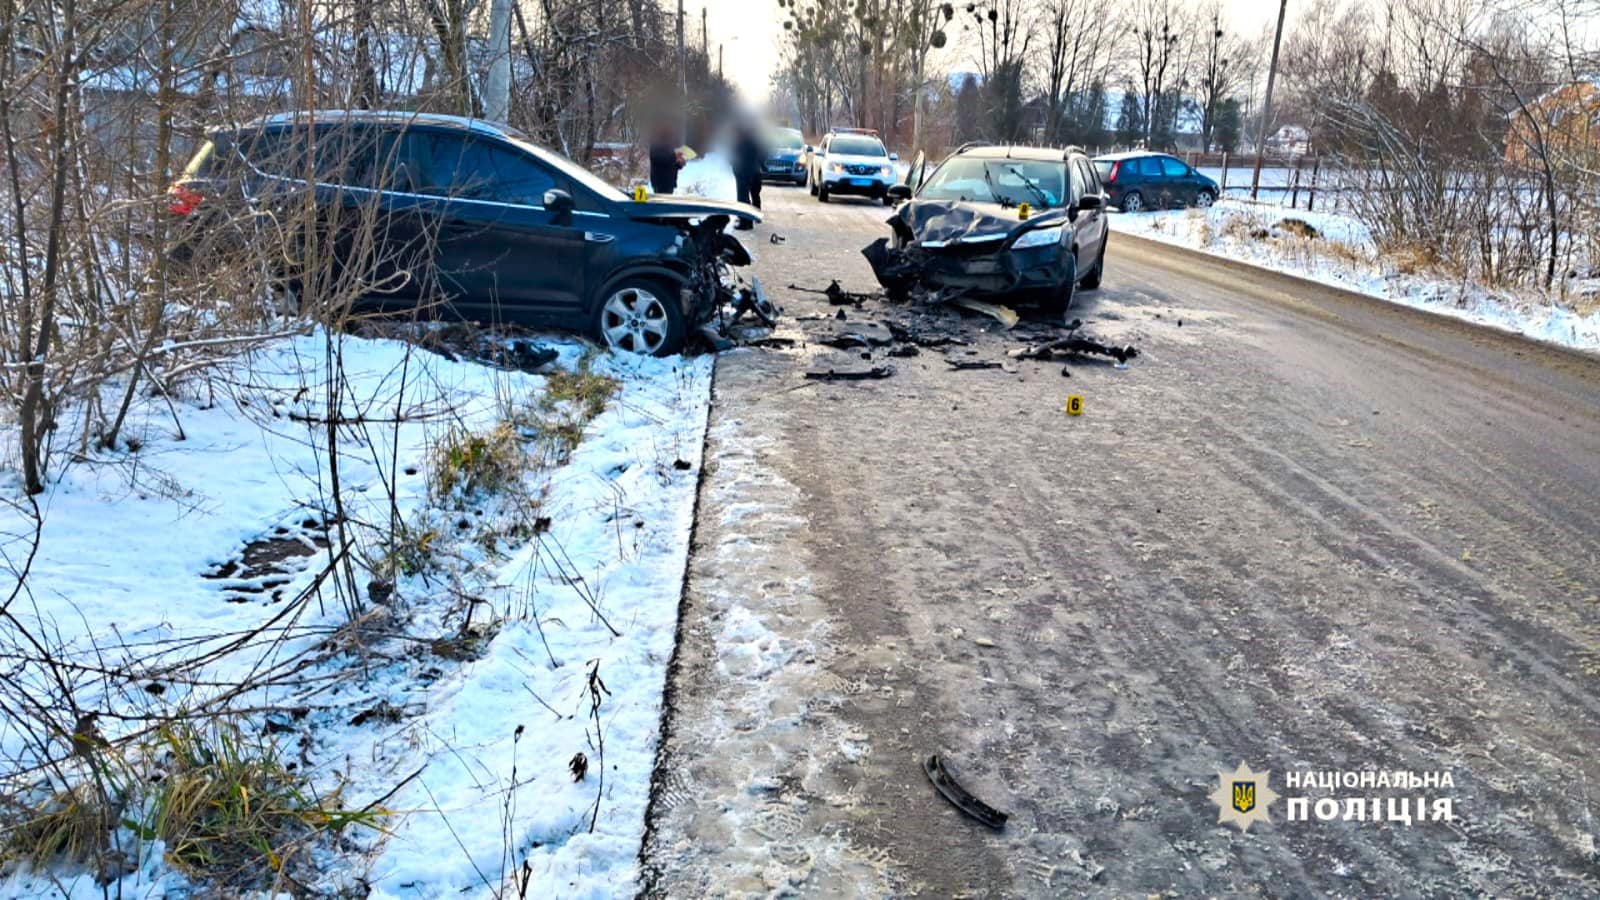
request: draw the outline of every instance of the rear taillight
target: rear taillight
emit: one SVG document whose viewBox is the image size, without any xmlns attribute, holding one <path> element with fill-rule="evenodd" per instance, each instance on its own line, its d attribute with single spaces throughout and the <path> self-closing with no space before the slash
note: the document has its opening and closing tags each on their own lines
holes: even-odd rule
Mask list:
<svg viewBox="0 0 1600 900">
<path fill-rule="evenodd" d="M 204 197 L 200 192 L 181 184 L 175 184 L 167 191 L 169 212 L 178 216 L 186 216 L 194 212 L 203 201 Z"/>
<path fill-rule="evenodd" d="M 1105 180 L 1108 183 L 1114 183 L 1117 179 L 1120 169 L 1121 163 L 1119 161 L 1114 162 L 1109 174 Z"/>
</svg>

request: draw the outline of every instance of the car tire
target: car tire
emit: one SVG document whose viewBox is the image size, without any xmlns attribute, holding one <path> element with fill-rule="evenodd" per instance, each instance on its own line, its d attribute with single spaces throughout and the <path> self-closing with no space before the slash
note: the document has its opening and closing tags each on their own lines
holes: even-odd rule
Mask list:
<svg viewBox="0 0 1600 900">
<path fill-rule="evenodd" d="M 1109 236 L 1109 232 L 1102 240 L 1102 246 L 1092 267 L 1079 281 L 1079 287 L 1090 290 L 1098 289 L 1101 284 L 1105 261 L 1106 245 L 1106 240 Z"/>
<path fill-rule="evenodd" d="M 1215 195 L 1209 190 L 1203 189 L 1198 191 L 1195 196 L 1195 207 L 1202 209 L 1206 209 L 1212 206 L 1216 199 Z"/>
<path fill-rule="evenodd" d="M 641 276 L 625 278 L 607 290 L 596 304 L 592 331 L 599 341 L 613 352 L 653 356 L 670 356 L 682 351 L 687 329 L 678 299 L 678 289 L 667 280 Z"/>
<path fill-rule="evenodd" d="M 1138 213 L 1144 211 L 1145 207 L 1145 203 L 1142 194 L 1138 191 L 1129 191 L 1123 197 L 1120 207 L 1123 212 L 1128 213 Z"/>
</svg>

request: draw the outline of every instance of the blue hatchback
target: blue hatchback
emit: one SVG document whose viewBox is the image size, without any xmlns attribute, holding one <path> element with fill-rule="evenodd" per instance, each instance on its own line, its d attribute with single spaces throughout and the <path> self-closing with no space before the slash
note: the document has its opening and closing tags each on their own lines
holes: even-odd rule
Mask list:
<svg viewBox="0 0 1600 900">
<path fill-rule="evenodd" d="M 1138 151 L 1096 156 L 1093 163 L 1108 198 L 1108 205 L 1130 212 L 1187 206 L 1210 207 L 1220 194 L 1218 183 L 1171 155 Z"/>
</svg>

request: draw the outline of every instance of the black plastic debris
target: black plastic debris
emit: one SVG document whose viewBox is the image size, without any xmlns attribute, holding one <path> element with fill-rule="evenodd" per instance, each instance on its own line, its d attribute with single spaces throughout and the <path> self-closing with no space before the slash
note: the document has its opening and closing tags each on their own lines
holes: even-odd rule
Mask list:
<svg viewBox="0 0 1600 900">
<path fill-rule="evenodd" d="M 946 358 L 946 363 L 955 371 L 1000 369 L 1005 368 L 1002 363 L 991 360 Z"/>
<path fill-rule="evenodd" d="M 964 814 L 995 830 L 1003 829 L 1009 817 L 1007 813 L 995 809 L 974 796 L 958 783 L 947 770 L 938 754 L 928 756 L 924 764 L 925 773 L 938 792 Z"/>
<path fill-rule="evenodd" d="M 852 381 L 885 379 L 894 374 L 893 366 L 873 366 L 873 367 L 838 369 L 834 368 L 810 370 L 804 373 L 804 377 L 809 380 L 820 381 Z"/>
<path fill-rule="evenodd" d="M 1096 355 L 1108 357 L 1119 363 L 1125 363 L 1139 355 L 1138 349 L 1131 345 L 1120 347 L 1103 343 L 1094 339 L 1078 335 L 1074 332 L 1066 337 L 1039 345 L 1026 348 L 1015 354 L 1017 358 L 1047 361 L 1055 360 L 1059 355 Z"/>
<path fill-rule="evenodd" d="M 873 298 L 874 294 L 846 291 L 835 278 L 830 281 L 829 285 L 822 290 L 801 287 L 794 284 L 789 284 L 789 289 L 799 292 L 820 295 L 826 297 L 830 305 L 837 306 L 844 306 L 853 305 L 859 308 L 868 300 Z"/>
<path fill-rule="evenodd" d="M 770 244 L 779 245 L 785 243 L 786 239 L 783 235 L 776 233 L 772 233 L 769 238 Z"/>
</svg>

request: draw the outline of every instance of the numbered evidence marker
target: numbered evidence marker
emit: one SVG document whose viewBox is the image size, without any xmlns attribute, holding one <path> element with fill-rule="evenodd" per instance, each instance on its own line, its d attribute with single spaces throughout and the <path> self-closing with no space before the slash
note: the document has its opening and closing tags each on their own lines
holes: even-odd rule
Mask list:
<svg viewBox="0 0 1600 900">
<path fill-rule="evenodd" d="M 1031 211 L 1030 203 L 1023 202 L 1018 205 L 1018 216 L 1019 220 L 1026 220 L 1030 217 Z"/>
<path fill-rule="evenodd" d="M 632 194 L 632 199 L 636 202 L 646 202 L 648 198 L 648 190 L 643 184 L 634 186 Z"/>
<path fill-rule="evenodd" d="M 1082 414 L 1084 402 L 1082 395 L 1073 394 L 1068 396 L 1064 408 L 1065 411 L 1068 415 L 1077 416 Z"/>
</svg>

